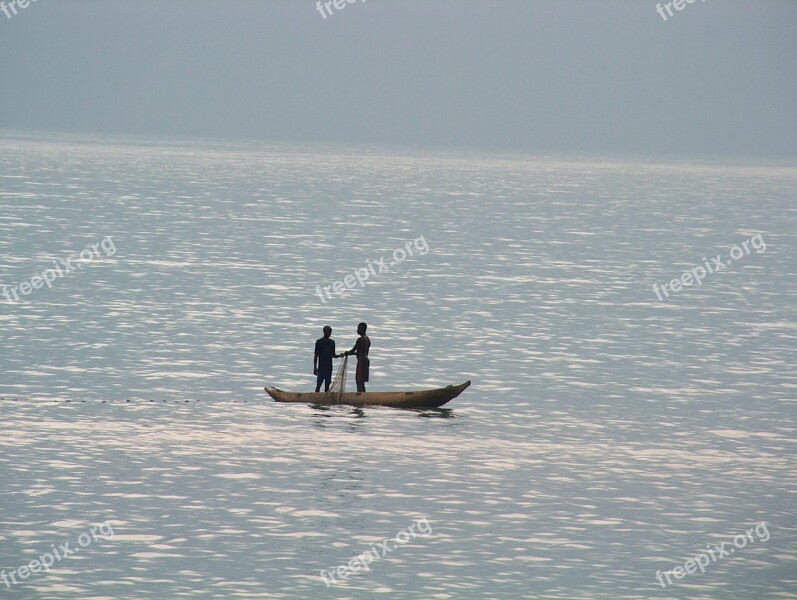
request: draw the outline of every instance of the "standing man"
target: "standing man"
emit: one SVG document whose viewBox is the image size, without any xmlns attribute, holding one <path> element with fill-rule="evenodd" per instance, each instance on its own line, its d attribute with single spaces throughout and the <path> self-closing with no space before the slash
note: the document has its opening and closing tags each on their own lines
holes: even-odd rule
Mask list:
<svg viewBox="0 0 797 600">
<path fill-rule="evenodd" d="M 357 332 L 360 336 L 357 340 L 352 350 L 348 351 L 343 355 L 350 355 L 355 354 L 357 357 L 357 365 L 355 378 L 358 392 L 366 392 L 365 383 L 369 381 L 369 372 L 370 362 L 368 356 L 371 344 L 370 340 L 366 334 L 367 324 L 361 321 L 358 326 Z"/>
<path fill-rule="evenodd" d="M 314 362 L 314 368 L 313 372 L 317 377 L 317 383 L 315 392 L 319 392 L 322 381 L 325 383 L 325 392 L 329 391 L 332 375 L 333 365 L 332 361 L 333 357 L 338 357 L 335 353 L 335 342 L 331 338 L 332 328 L 326 325 L 323 329 L 324 337 L 317 340 L 315 345 Z"/>
</svg>

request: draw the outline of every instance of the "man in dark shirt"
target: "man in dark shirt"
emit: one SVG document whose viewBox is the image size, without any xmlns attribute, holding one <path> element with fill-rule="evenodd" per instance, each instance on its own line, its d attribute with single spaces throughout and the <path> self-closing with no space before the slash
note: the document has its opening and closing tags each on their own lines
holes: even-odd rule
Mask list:
<svg viewBox="0 0 797 600">
<path fill-rule="evenodd" d="M 319 392 L 322 381 L 325 383 L 325 392 L 328 392 L 330 387 L 333 367 L 332 359 L 337 356 L 335 352 L 335 342 L 331 338 L 332 328 L 326 325 L 323 329 L 324 337 L 317 340 L 315 345 L 314 362 L 314 373 L 317 377 L 317 383 L 315 392 Z"/>
<path fill-rule="evenodd" d="M 366 334 L 367 324 L 363 322 L 358 325 L 357 331 L 360 336 L 355 343 L 354 347 L 349 351 L 344 353 L 344 355 L 350 355 L 355 354 L 357 357 L 357 365 L 355 378 L 358 392 L 366 392 L 365 383 L 369 381 L 369 373 L 370 361 L 368 356 L 371 343 L 369 338 Z"/>
</svg>

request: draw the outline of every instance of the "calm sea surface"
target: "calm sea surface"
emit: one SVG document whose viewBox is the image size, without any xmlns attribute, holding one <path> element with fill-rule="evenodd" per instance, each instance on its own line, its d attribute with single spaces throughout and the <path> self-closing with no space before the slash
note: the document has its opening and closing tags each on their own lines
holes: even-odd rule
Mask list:
<svg viewBox="0 0 797 600">
<path fill-rule="evenodd" d="M 0 299 L 0 569 L 16 574 L 17 585 L 0 583 L 0 598 L 403 598 L 435 599 L 602 598 L 797 598 L 797 369 L 797 169 L 780 166 L 640 162 L 432 153 L 363 148 L 5 135 L 0 137 L 0 284 L 30 292 Z M 311 391 L 313 344 L 328 323 L 340 350 L 352 347 L 359 321 L 367 321 L 372 344 L 369 391 L 439 387 L 471 379 L 474 385 L 443 409 L 421 411 L 275 404 L 262 387 Z M 428 249 L 323 302 L 316 292 L 421 237 Z M 328 590 L 318 572 L 335 569 L 388 538 L 394 549 Z M 653 289 L 718 256 L 731 264 L 660 302 Z M 735 551 L 662 587 L 656 576 L 723 542 Z M 66 542 L 80 551 L 22 580 L 18 569 Z M 80 546 L 80 535 L 107 521 L 114 534 Z M 61 266 L 50 287 L 31 278 Z M 425 517 L 428 533 L 398 535 Z"/>
</svg>

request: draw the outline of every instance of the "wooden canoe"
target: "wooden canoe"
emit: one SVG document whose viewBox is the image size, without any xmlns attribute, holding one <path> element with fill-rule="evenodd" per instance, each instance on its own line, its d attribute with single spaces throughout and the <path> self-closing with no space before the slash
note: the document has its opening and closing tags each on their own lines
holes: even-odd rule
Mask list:
<svg viewBox="0 0 797 600">
<path fill-rule="evenodd" d="M 271 387 L 264 387 L 265 391 L 277 402 L 309 403 L 323 405 L 330 405 L 341 404 L 357 406 L 377 405 L 398 408 L 432 408 L 441 406 L 456 397 L 470 385 L 470 380 L 455 386 L 450 385 L 444 388 L 406 392 L 397 391 L 389 392 L 346 392 L 338 394 L 332 392 L 306 393 L 290 392 Z"/>
</svg>

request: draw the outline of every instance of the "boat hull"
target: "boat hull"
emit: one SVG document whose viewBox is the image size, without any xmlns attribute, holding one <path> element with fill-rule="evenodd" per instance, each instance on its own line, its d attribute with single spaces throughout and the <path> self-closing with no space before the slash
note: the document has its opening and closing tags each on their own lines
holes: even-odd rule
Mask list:
<svg viewBox="0 0 797 600">
<path fill-rule="evenodd" d="M 460 394 L 472 383 L 468 381 L 459 385 L 430 390 L 423 390 L 407 392 L 396 391 L 392 392 L 346 392 L 339 394 L 330 392 L 304 393 L 284 391 L 271 387 L 264 387 L 265 391 L 277 402 L 309 403 L 323 405 L 331 405 L 342 404 L 356 406 L 367 406 L 372 405 L 399 408 L 432 408 L 442 406 Z"/>
</svg>

